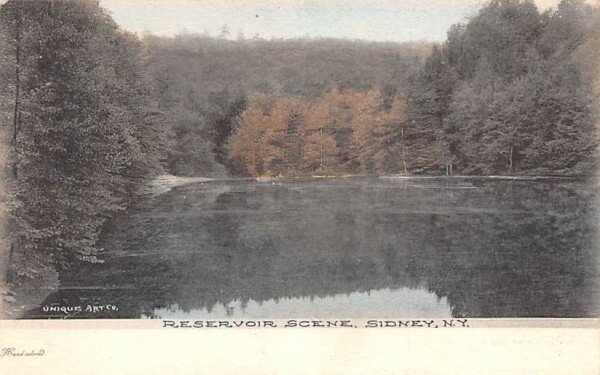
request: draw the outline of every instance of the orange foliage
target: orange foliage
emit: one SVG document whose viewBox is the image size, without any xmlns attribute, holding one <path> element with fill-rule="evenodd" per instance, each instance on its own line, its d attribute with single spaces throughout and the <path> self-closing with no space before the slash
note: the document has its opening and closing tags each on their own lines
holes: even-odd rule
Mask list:
<svg viewBox="0 0 600 375">
<path fill-rule="evenodd" d="M 401 138 L 406 115 L 406 103 L 399 97 L 387 103 L 379 91 L 373 90 L 365 92 L 349 91 L 342 92 L 336 89 L 317 99 L 291 99 L 260 97 L 255 99 L 244 113 L 231 142 L 230 155 L 233 162 L 242 170 L 252 176 L 338 175 L 347 174 L 379 174 L 391 171 L 403 156 L 399 153 L 394 142 Z"/>
</svg>

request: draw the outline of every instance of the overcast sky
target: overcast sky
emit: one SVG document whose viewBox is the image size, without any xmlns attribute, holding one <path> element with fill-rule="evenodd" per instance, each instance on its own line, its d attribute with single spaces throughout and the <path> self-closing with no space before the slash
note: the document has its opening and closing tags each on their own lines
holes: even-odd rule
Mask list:
<svg viewBox="0 0 600 375">
<path fill-rule="evenodd" d="M 480 2 L 479 0 L 274 0 L 100 0 L 102 4 L 122 27 L 139 34 L 146 32 L 169 36 L 176 35 L 185 29 L 188 33 L 208 33 L 214 36 L 219 35 L 226 24 L 230 38 L 236 38 L 240 30 L 247 39 L 258 35 L 264 38 L 327 37 L 384 41 L 397 41 L 420 40 L 440 41 L 444 39 L 448 28 L 455 23 L 466 21 L 470 15 L 475 14 Z M 538 7 L 545 8 L 556 4 L 558 0 L 537 0 Z"/>
</svg>

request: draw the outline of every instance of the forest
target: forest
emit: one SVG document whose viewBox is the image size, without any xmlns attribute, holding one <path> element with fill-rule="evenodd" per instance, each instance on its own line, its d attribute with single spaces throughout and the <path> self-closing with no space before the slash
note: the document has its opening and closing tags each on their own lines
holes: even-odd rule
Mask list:
<svg viewBox="0 0 600 375">
<path fill-rule="evenodd" d="M 448 33 L 448 38 L 443 44 L 434 46 L 418 72 L 389 90 L 380 90 L 380 99 L 371 91 L 346 90 L 343 86 L 334 88 L 317 103 L 290 104 L 290 98 L 271 98 L 272 106 L 265 106 L 259 97 L 242 115 L 230 146 L 230 157 L 238 169 L 252 176 L 270 176 L 420 173 L 585 175 L 595 171 L 597 156 L 598 51 L 599 47 L 600 11 L 580 1 L 562 1 L 557 8 L 540 13 L 531 1 L 492 1 L 465 25 L 455 25 Z M 290 139 L 294 140 L 299 163 L 292 162 L 293 168 L 260 166 L 266 164 L 281 164 L 281 149 Z M 325 168 L 305 166 L 317 146 L 327 150 Z M 369 103 L 362 106 L 351 99 L 357 95 Z M 290 106 L 295 108 L 284 116 L 281 111 Z M 311 135 L 310 127 L 320 130 L 318 136 Z M 256 115 L 257 108 L 263 106 L 263 117 Z M 300 125 L 302 134 L 296 134 L 299 121 Z M 259 130 L 255 122 L 262 122 Z"/>
<path fill-rule="evenodd" d="M 400 127 L 403 136 L 406 116 L 406 102 L 398 97 L 386 98 L 377 90 L 362 92 L 349 90 L 342 92 L 336 89 L 316 99 L 281 99 L 270 97 L 258 98 L 244 111 L 232 139 L 230 151 L 233 164 L 237 169 L 254 176 L 325 176 L 358 174 L 373 175 L 384 173 L 392 163 L 401 162 L 406 171 L 406 161 L 402 156 L 406 155 L 404 138 L 394 139 L 394 127 Z"/>
<path fill-rule="evenodd" d="M 452 26 L 444 43 L 385 43 L 328 39 L 273 40 L 220 37 L 183 33 L 173 38 L 132 34 L 123 30 L 95 0 L 8 0 L 0 6 L 0 74 L 3 83 L 0 87 L 4 167 L 4 228 L 10 279 L 36 277 L 45 266 L 65 270 L 81 262 L 102 262 L 97 242 L 106 221 L 132 204 L 155 176 L 166 173 L 181 176 L 238 177 L 279 177 L 408 174 L 486 174 L 589 175 L 597 172 L 600 37 L 600 8 L 578 0 L 563 0 L 557 7 L 540 11 L 531 0 L 492 0 L 464 24 Z"/>
<path fill-rule="evenodd" d="M 540 12 L 531 1 L 502 0 L 491 2 L 465 25 L 456 25 L 449 31 L 447 40 L 433 51 L 422 69 L 418 85 L 410 91 L 411 120 L 436 134 L 436 156 L 433 167 L 440 163 L 456 165 L 454 170 L 464 174 L 510 174 L 585 175 L 595 171 L 597 156 L 598 97 L 597 64 L 600 29 L 600 9 L 578 0 L 561 1 L 556 8 Z"/>
<path fill-rule="evenodd" d="M 2 81 L 3 113 L 6 141 L 2 145 L 8 149 L 9 158 L 4 175 L 9 191 L 5 200 L 10 216 L 7 225 L 10 269 L 9 278 L 34 277 L 48 264 L 61 271 L 81 261 L 98 262 L 96 245 L 101 228 L 107 218 L 124 209 L 133 196 L 159 168 L 160 115 L 152 100 L 151 90 L 143 76 L 142 44 L 135 36 L 123 31 L 95 1 L 8 1 L 2 5 L 0 19 L 2 42 Z"/>
<path fill-rule="evenodd" d="M 229 153 L 231 136 L 243 113 L 257 96 L 269 96 L 273 99 L 287 99 L 310 100 L 334 90 L 379 91 L 388 98 L 410 86 L 430 52 L 432 45 L 425 43 L 407 43 L 401 44 L 319 39 L 280 40 L 212 38 L 206 35 L 182 34 L 173 38 L 163 38 L 149 35 L 143 38 L 147 56 L 145 66 L 149 81 L 155 89 L 157 103 L 165 115 L 165 129 L 168 145 L 165 155 L 165 167 L 175 175 L 223 176 L 244 174 L 246 168 L 233 163 Z"/>
</svg>

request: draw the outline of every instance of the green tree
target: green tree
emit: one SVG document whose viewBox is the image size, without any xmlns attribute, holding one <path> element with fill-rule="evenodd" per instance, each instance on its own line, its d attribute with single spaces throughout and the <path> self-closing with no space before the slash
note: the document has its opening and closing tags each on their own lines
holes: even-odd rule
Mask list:
<svg viewBox="0 0 600 375">
<path fill-rule="evenodd" d="M 531 1 L 511 0 L 493 0 L 465 25 L 455 26 L 449 31 L 447 40 L 439 50 L 435 50 L 425 64 L 419 80 L 411 91 L 409 98 L 409 120 L 431 130 L 436 136 L 438 163 L 459 166 L 460 171 L 468 173 L 589 173 L 592 169 L 597 139 L 593 107 L 593 80 L 585 77 L 584 68 L 574 57 L 580 46 L 595 36 L 600 25 L 597 8 L 578 0 L 564 0 L 557 7 L 540 14 Z"/>
<path fill-rule="evenodd" d="M 78 260 L 96 261 L 98 234 L 106 218 L 126 205 L 129 198 L 157 166 L 158 115 L 149 98 L 149 90 L 142 80 L 141 46 L 134 37 L 121 31 L 97 1 L 87 0 L 58 1 L 23 1 L 11 0 L 3 4 L 0 22 L 6 32 L 13 31 L 13 37 L 2 47 L 20 69 L 10 82 L 21 101 L 16 115 L 18 135 L 15 145 L 18 164 L 18 179 L 15 184 L 16 199 L 14 241 L 19 251 L 28 254 L 41 254 L 63 269 Z M 17 60 L 16 29 L 22 42 Z"/>
</svg>

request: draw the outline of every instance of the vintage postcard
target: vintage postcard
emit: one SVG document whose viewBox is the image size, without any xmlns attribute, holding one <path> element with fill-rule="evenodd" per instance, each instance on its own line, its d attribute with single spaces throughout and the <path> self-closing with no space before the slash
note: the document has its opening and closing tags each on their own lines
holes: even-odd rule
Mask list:
<svg viewBox="0 0 600 375">
<path fill-rule="evenodd" d="M 0 190 L 0 364 L 15 373 L 35 373 L 39 366 L 54 374 L 47 361 L 61 361 L 52 335 L 66 335 L 72 343 L 99 340 L 128 351 L 124 334 L 142 337 L 140 347 L 158 361 L 160 354 L 144 344 L 167 337 L 189 344 L 201 336 L 223 349 L 210 355 L 213 359 L 231 351 L 228 337 L 248 348 L 298 346 L 286 372 L 264 366 L 267 373 L 302 373 L 306 352 L 330 341 L 328 359 L 346 352 L 355 361 L 379 358 L 376 365 L 349 363 L 306 371 L 325 373 L 434 373 L 456 357 L 448 347 L 459 342 L 501 369 L 543 374 L 600 373 L 600 2 L 570 0 L 0 0 Z M 396 350 L 409 340 L 414 351 L 437 348 L 434 369 L 378 367 L 406 357 L 382 343 L 396 341 Z M 67 356 L 84 360 L 61 373 L 88 373 L 77 366 L 106 358 L 88 348 L 71 345 Z M 190 356 L 177 351 L 178 368 L 146 364 L 148 373 L 196 373 L 200 368 L 183 365 Z M 261 373 L 260 367 L 233 367 L 208 366 L 211 372 Z M 536 367 L 519 357 L 526 347 L 539 356 Z M 458 366 L 441 373 L 468 373 L 478 369 Z M 379 349 L 359 355 L 366 341 Z M 494 361 L 493 351 L 513 360 Z"/>
</svg>

